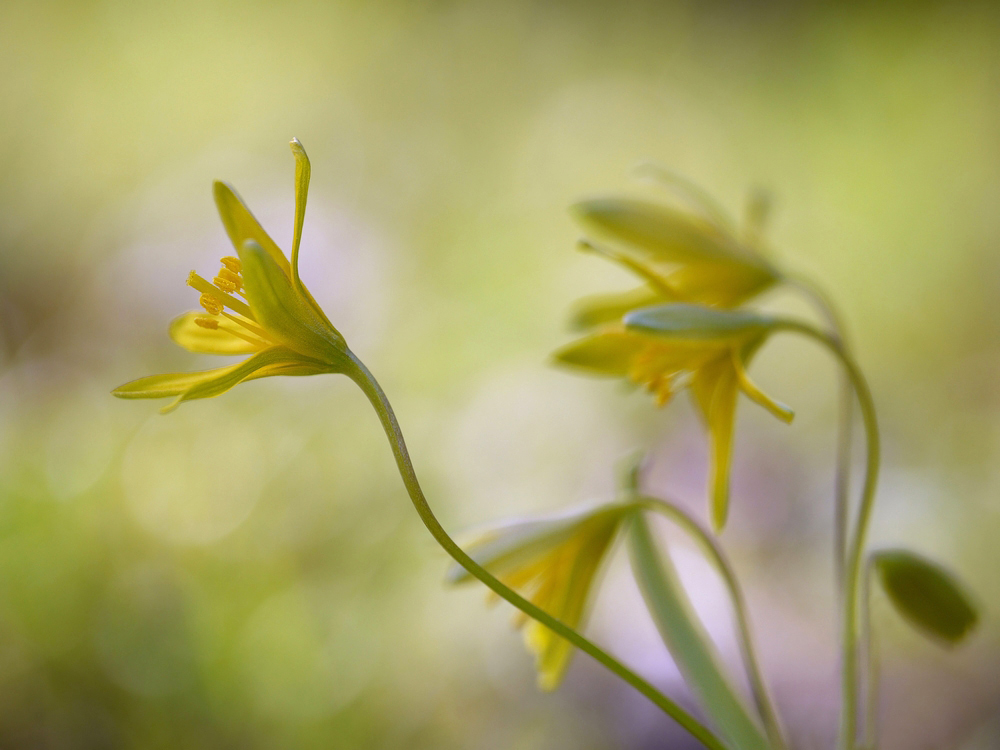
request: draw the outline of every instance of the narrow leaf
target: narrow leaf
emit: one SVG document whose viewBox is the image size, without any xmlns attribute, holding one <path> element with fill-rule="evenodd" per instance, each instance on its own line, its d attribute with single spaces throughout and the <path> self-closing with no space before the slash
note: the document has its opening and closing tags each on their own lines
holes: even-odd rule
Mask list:
<svg viewBox="0 0 1000 750">
<path fill-rule="evenodd" d="M 648 523 L 640 511 L 632 515 L 628 536 L 634 574 L 663 640 L 688 684 L 727 741 L 727 746 L 737 750 L 770 750 L 770 746 L 728 676 L 714 646 L 694 612 L 669 557 L 658 553 Z"/>
</svg>

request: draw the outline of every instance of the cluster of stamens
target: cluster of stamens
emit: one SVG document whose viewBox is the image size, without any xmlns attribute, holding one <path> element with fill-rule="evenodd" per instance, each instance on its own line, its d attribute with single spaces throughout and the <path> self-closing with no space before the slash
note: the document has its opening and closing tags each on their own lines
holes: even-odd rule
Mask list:
<svg viewBox="0 0 1000 750">
<path fill-rule="evenodd" d="M 226 256 L 221 259 L 222 266 L 211 283 L 192 271 L 188 279 L 188 285 L 200 292 L 199 303 L 208 315 L 196 317 L 193 321 L 200 327 L 211 330 L 218 330 L 225 320 L 231 321 L 235 326 L 225 325 L 226 331 L 255 345 L 266 345 L 271 338 L 256 324 L 256 319 L 248 304 L 244 302 L 246 295 L 241 274 L 242 266 L 238 257 Z"/>
<path fill-rule="evenodd" d="M 241 275 L 241 262 L 237 257 L 227 256 L 221 259 L 222 267 L 215 278 L 213 279 L 213 283 L 221 290 L 232 293 L 235 292 L 245 296 L 242 290 L 243 282 Z"/>
<path fill-rule="evenodd" d="M 667 371 L 662 360 L 661 352 L 654 346 L 649 346 L 634 357 L 628 375 L 631 380 L 638 385 L 644 385 L 648 392 L 655 395 L 655 402 L 658 407 L 663 407 L 670 401 L 676 390 L 675 385 L 679 373 Z"/>
</svg>

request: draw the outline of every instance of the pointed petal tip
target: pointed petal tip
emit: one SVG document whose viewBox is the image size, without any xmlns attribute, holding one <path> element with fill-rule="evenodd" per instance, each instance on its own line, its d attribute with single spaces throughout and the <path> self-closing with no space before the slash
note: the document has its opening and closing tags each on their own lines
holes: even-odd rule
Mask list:
<svg viewBox="0 0 1000 750">
<path fill-rule="evenodd" d="M 537 683 L 539 690 L 549 693 L 557 690 L 562 681 L 562 676 L 544 672 L 538 674 Z"/>
<path fill-rule="evenodd" d="M 163 415 L 169 414 L 175 410 L 180 404 L 184 400 L 182 396 L 178 396 L 174 401 L 167 405 L 159 409 L 159 413 Z"/>
<path fill-rule="evenodd" d="M 713 530 L 717 534 L 723 531 L 728 518 L 729 506 L 729 497 L 728 488 L 716 490 L 712 499 L 711 510 L 711 522 Z"/>
</svg>

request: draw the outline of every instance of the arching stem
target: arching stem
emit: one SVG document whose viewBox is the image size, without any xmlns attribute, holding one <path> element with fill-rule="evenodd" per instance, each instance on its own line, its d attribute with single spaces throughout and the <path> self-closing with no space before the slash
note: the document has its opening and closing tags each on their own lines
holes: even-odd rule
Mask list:
<svg viewBox="0 0 1000 750">
<path fill-rule="evenodd" d="M 650 684 L 576 631 L 550 615 L 505 585 L 463 551 L 446 532 L 433 513 L 421 489 L 414 470 L 400 429 L 390 404 L 381 387 L 363 363 L 349 351 L 349 363 L 345 373 L 362 389 L 378 415 L 393 452 L 402 481 L 421 520 L 438 543 L 452 558 L 495 593 L 593 658 L 646 697 L 710 750 L 726 750 L 725 746 L 712 732 L 676 703 L 658 691 Z"/>
<path fill-rule="evenodd" d="M 842 706 L 839 747 L 843 750 L 852 750 L 856 746 L 858 723 L 858 700 L 859 640 L 866 636 L 859 621 L 859 606 L 864 587 L 862 579 L 865 541 L 871 518 L 880 460 L 880 440 L 874 403 L 868 384 L 863 374 L 837 338 L 800 322 L 790 320 L 781 322 L 775 329 L 800 333 L 817 341 L 834 354 L 844 367 L 858 399 L 866 433 L 867 459 L 861 497 L 853 532 L 848 539 L 844 575 L 844 593 L 842 605 Z"/>
<path fill-rule="evenodd" d="M 843 597 L 845 560 L 847 551 L 847 535 L 849 524 L 849 500 L 851 465 L 851 450 L 854 425 L 854 391 L 850 380 L 845 372 L 839 377 L 837 441 L 835 465 L 834 496 L 835 500 L 834 521 L 834 549 L 837 596 Z M 818 287 L 807 279 L 793 278 L 787 282 L 802 292 L 812 303 L 828 324 L 834 337 L 844 350 L 848 350 L 844 322 L 829 297 Z"/>
</svg>

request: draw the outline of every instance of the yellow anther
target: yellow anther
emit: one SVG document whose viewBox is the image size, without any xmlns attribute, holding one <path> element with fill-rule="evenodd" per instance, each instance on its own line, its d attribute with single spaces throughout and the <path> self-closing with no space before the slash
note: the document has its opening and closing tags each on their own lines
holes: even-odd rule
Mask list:
<svg viewBox="0 0 1000 750">
<path fill-rule="evenodd" d="M 231 256 L 228 256 L 221 258 L 221 262 L 224 267 L 235 274 L 240 273 L 242 268 L 240 260 L 238 258 Z"/>
<path fill-rule="evenodd" d="M 240 315 L 250 320 L 255 320 L 255 316 L 249 306 L 244 302 L 208 282 L 207 280 L 199 276 L 196 272 L 192 271 L 189 275 L 187 283 L 193 288 L 217 301 L 220 306 L 228 307 Z"/>
<path fill-rule="evenodd" d="M 223 309 L 223 304 L 215 297 L 207 293 L 202 293 L 199 299 L 199 302 L 204 309 L 211 315 L 217 315 L 221 313 Z"/>
<path fill-rule="evenodd" d="M 228 279 L 221 276 L 218 276 L 213 279 L 213 283 L 221 290 L 227 292 L 236 292 L 238 289 L 238 284 Z"/>
<path fill-rule="evenodd" d="M 194 322 L 199 326 L 211 330 L 215 330 L 219 329 L 219 325 L 218 321 L 212 318 L 202 317 L 194 318 Z"/>
<path fill-rule="evenodd" d="M 242 279 L 239 273 L 233 271 L 226 267 L 219 270 L 218 278 L 225 279 L 238 286 L 242 286 Z"/>
</svg>

